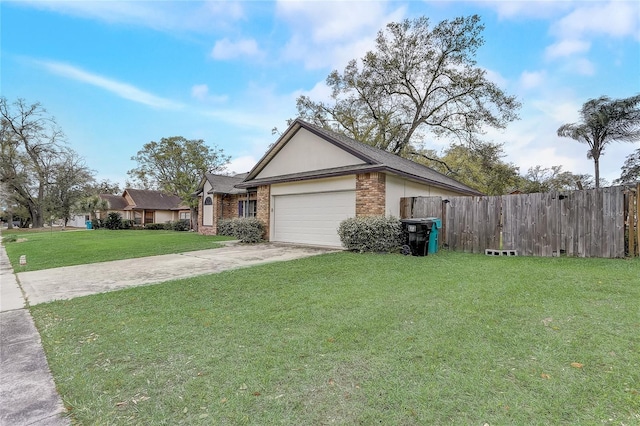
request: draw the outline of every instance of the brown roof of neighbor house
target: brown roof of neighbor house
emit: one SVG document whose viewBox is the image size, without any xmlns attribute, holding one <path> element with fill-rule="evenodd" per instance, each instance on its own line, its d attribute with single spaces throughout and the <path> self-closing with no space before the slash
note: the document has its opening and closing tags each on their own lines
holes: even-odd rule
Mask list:
<svg viewBox="0 0 640 426">
<path fill-rule="evenodd" d="M 160 191 L 134 189 L 126 188 L 123 194 L 123 199 L 125 198 L 125 194 L 129 194 L 135 205 L 129 205 L 124 209 L 129 210 L 138 210 L 142 209 L 149 210 L 179 210 L 188 209 L 188 207 L 182 205 L 182 201 L 180 197 L 173 195 L 164 193 Z"/>
<path fill-rule="evenodd" d="M 274 183 L 343 175 L 379 171 L 393 173 L 414 180 L 435 186 L 445 188 L 469 195 L 482 195 L 482 193 L 428 167 L 388 152 L 357 141 L 351 138 L 333 131 L 322 128 L 297 118 L 280 138 L 249 173 L 246 179 L 236 187 L 243 188 Z M 362 160 L 364 164 L 327 169 L 259 179 L 254 179 L 259 173 L 279 151 L 301 128 L 303 128 L 346 151 Z"/>
<path fill-rule="evenodd" d="M 128 205 L 127 201 L 122 195 L 104 194 L 100 194 L 100 197 L 108 202 L 111 210 L 124 210 Z"/>
</svg>

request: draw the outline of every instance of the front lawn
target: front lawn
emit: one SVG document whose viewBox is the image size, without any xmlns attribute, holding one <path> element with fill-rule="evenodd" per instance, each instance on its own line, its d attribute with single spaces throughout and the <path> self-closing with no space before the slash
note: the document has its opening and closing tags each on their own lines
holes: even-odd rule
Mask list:
<svg viewBox="0 0 640 426">
<path fill-rule="evenodd" d="M 191 232 L 184 232 L 153 230 L 82 230 L 50 232 L 3 230 L 3 243 L 15 272 L 33 271 L 58 267 L 166 254 L 221 247 L 219 242 L 232 239 L 228 237 L 206 236 Z M 21 266 L 19 260 L 21 255 L 26 255 L 27 265 Z"/>
<path fill-rule="evenodd" d="M 640 262 L 636 260 L 500 257 L 443 252 L 426 258 L 338 253 L 40 305 L 31 308 L 58 388 L 71 417 L 79 424 L 151 424 L 156 425 L 271 424 L 504 425 L 508 424 L 565 425 L 640 424 Z"/>
</svg>

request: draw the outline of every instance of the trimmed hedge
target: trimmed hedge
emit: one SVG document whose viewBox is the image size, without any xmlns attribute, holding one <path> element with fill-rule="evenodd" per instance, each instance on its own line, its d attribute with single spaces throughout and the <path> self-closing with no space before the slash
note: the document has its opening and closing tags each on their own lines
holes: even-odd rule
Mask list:
<svg viewBox="0 0 640 426">
<path fill-rule="evenodd" d="M 232 236 L 244 243 L 256 243 L 262 241 L 262 237 L 264 233 L 264 227 L 261 221 L 255 218 L 236 218 L 232 219 L 223 219 L 218 221 L 217 232 L 218 235 Z"/>
<path fill-rule="evenodd" d="M 403 235 L 401 223 L 399 219 L 391 217 L 379 216 L 368 216 L 364 217 L 356 217 L 347 219 L 341 222 L 338 229 L 338 233 L 343 246 L 348 250 L 360 252 L 392 252 L 397 250 L 402 245 L 403 239 Z"/>
</svg>

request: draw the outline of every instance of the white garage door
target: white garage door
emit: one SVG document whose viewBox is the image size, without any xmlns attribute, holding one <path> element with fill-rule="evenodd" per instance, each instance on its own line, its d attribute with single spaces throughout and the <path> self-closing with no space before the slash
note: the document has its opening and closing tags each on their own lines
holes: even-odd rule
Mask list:
<svg viewBox="0 0 640 426">
<path fill-rule="evenodd" d="M 337 231 L 340 222 L 347 218 L 355 216 L 355 191 L 342 191 L 338 192 L 314 193 L 274 196 L 273 203 L 274 224 L 273 241 L 289 242 L 340 247 L 341 243 Z"/>
</svg>

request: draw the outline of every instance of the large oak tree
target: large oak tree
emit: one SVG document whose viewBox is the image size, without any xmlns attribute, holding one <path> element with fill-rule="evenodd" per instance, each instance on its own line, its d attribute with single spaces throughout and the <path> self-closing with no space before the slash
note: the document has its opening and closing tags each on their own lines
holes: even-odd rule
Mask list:
<svg viewBox="0 0 640 426">
<path fill-rule="evenodd" d="M 28 212 L 33 228 L 42 227 L 45 219 L 51 216 L 68 218 L 70 207 L 78 196 L 78 189 L 93 180 L 93 171 L 87 168 L 82 159 L 66 145 L 64 134 L 55 121 L 39 103 L 28 104 L 23 98 L 10 103 L 6 98 L 0 97 L 0 182 L 11 203 L 25 208 Z"/>
<path fill-rule="evenodd" d="M 375 50 L 369 52 L 359 61 L 352 59 L 342 72 L 335 70 L 325 80 L 332 91 L 331 102 L 316 101 L 304 95 L 297 99 L 298 112 L 301 118 L 342 133 L 355 139 L 399 155 L 408 156 L 416 149 L 423 148 L 426 134 L 449 138 L 452 142 L 469 146 L 476 145 L 486 126 L 503 129 L 506 124 L 518 118 L 517 113 L 520 105 L 515 97 L 507 95 L 487 77 L 487 72 L 476 64 L 476 51 L 483 45 L 482 32 L 484 28 L 477 15 L 443 21 L 432 27 L 426 17 L 389 24 L 377 34 Z"/>
<path fill-rule="evenodd" d="M 193 195 L 205 173 L 210 173 L 223 170 L 228 163 L 230 158 L 224 154 L 223 150 L 206 145 L 203 140 L 189 140 L 181 136 L 176 136 L 167 138 L 163 138 L 158 142 L 153 141 L 145 144 L 141 150 L 131 159 L 137 162 L 138 166 L 127 173 L 143 188 L 160 190 L 180 197 L 185 205 L 190 207 L 192 218 L 197 217 L 198 209 L 198 200 Z M 197 228 L 197 220 L 193 224 Z"/>
</svg>

